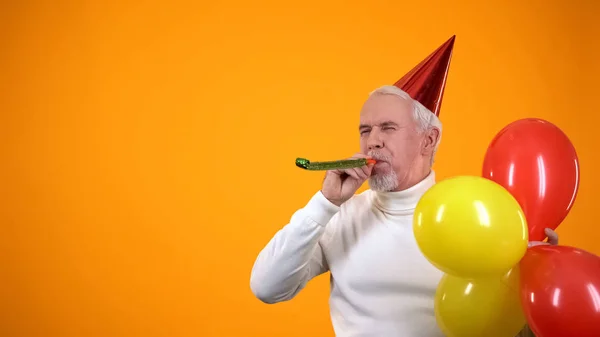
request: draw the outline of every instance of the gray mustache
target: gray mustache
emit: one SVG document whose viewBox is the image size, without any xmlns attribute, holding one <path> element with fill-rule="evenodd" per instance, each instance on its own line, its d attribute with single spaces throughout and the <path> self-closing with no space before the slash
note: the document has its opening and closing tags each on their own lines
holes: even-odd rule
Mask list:
<svg viewBox="0 0 600 337">
<path fill-rule="evenodd" d="M 378 152 L 369 152 L 368 155 L 374 159 L 376 160 L 390 162 L 391 158 L 382 154 Z"/>
</svg>

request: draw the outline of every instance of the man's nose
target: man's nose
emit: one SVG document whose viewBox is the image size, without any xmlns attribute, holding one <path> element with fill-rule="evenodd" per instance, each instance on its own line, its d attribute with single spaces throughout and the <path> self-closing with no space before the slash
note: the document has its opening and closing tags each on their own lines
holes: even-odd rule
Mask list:
<svg viewBox="0 0 600 337">
<path fill-rule="evenodd" d="M 383 143 L 380 136 L 378 131 L 372 130 L 367 141 L 367 146 L 369 150 L 378 149 L 379 149 L 383 147 Z"/>
</svg>

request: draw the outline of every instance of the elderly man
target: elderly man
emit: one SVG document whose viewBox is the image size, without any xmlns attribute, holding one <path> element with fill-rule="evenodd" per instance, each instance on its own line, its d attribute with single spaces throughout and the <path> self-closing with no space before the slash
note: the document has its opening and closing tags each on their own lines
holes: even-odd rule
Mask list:
<svg viewBox="0 0 600 337">
<path fill-rule="evenodd" d="M 330 270 L 331 276 L 330 309 L 332 323 L 337 336 L 381 336 L 428 337 L 443 336 L 436 324 L 433 305 L 435 292 L 443 273 L 427 261 L 420 251 L 413 235 L 412 227 L 414 208 L 421 197 L 435 182 L 435 175 L 431 167 L 440 140 L 442 128 L 438 115 L 454 38 L 452 38 L 433 53 L 393 86 L 384 86 L 372 92 L 364 104 L 360 114 L 360 152 L 353 157 L 376 158 L 376 164 L 352 169 L 327 171 L 321 188 L 304 207 L 294 213 L 289 223 L 280 230 L 260 253 L 252 270 L 251 287 L 254 294 L 263 302 L 274 303 L 292 299 L 313 278 Z M 371 189 L 359 194 L 354 194 L 366 180 Z"/>
</svg>

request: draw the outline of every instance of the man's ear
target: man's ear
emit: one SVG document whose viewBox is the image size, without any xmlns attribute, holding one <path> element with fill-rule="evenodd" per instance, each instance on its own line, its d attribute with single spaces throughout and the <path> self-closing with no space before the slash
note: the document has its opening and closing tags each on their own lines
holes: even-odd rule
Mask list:
<svg viewBox="0 0 600 337">
<path fill-rule="evenodd" d="M 429 155 L 433 154 L 434 151 L 440 135 L 440 130 L 437 128 L 432 128 L 426 131 L 426 132 L 422 150 L 424 154 Z"/>
</svg>

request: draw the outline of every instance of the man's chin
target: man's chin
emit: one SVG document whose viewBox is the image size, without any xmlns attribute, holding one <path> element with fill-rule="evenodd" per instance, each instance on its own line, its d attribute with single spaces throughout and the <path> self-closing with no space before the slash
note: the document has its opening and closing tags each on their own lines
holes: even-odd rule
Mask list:
<svg viewBox="0 0 600 337">
<path fill-rule="evenodd" d="M 379 192 L 387 192 L 392 191 L 396 188 L 398 183 L 396 175 L 392 173 L 383 174 L 378 172 L 374 172 L 371 176 L 368 181 L 369 187 L 370 185 L 371 190 Z"/>
</svg>

